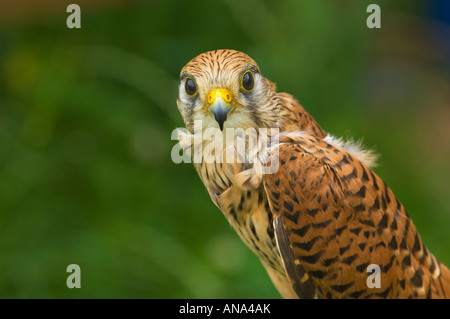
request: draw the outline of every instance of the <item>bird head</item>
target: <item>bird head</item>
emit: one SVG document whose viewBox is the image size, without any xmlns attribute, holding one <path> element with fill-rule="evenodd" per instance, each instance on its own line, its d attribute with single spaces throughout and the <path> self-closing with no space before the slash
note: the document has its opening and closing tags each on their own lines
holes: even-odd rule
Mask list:
<svg viewBox="0 0 450 319">
<path fill-rule="evenodd" d="M 263 77 L 256 62 L 244 53 L 232 50 L 216 50 L 201 54 L 192 60 L 181 70 L 179 90 L 178 107 L 187 128 L 192 132 L 195 121 L 201 121 L 203 130 L 207 128 L 218 128 L 222 131 L 226 128 L 246 128 L 275 127 L 277 118 L 266 113 L 274 108 L 273 94 L 275 93 L 275 85 Z"/>
</svg>

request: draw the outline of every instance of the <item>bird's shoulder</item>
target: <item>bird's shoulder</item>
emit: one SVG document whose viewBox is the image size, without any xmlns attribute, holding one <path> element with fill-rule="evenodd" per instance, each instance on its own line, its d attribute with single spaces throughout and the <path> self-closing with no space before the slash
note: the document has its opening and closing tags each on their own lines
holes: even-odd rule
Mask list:
<svg viewBox="0 0 450 319">
<path fill-rule="evenodd" d="M 274 98 L 277 104 L 278 108 L 280 126 L 285 132 L 302 131 L 308 132 L 310 134 L 319 138 L 323 138 L 326 137 L 326 133 L 324 131 L 317 122 L 303 107 L 292 95 L 287 93 L 282 92 L 276 94 Z"/>
</svg>

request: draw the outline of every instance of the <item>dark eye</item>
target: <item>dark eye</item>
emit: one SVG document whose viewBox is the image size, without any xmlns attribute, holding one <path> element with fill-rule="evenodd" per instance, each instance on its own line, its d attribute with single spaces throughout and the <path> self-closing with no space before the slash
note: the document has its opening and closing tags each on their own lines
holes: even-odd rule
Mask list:
<svg viewBox="0 0 450 319">
<path fill-rule="evenodd" d="M 242 78 L 241 83 L 242 88 L 247 91 L 251 91 L 254 87 L 254 80 L 253 73 L 249 70 L 248 70 L 243 74 Z"/>
<path fill-rule="evenodd" d="M 187 77 L 185 81 L 185 90 L 187 95 L 192 96 L 196 94 L 197 90 L 196 84 L 195 83 L 192 78 L 188 77 Z"/>
</svg>

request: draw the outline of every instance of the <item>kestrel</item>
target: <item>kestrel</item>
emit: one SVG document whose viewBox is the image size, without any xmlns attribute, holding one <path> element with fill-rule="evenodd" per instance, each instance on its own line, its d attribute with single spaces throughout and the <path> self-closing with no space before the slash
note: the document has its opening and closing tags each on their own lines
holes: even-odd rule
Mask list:
<svg viewBox="0 0 450 319">
<path fill-rule="evenodd" d="M 240 237 L 259 258 L 283 298 L 450 298 L 450 271 L 433 256 L 425 246 L 406 210 L 390 189 L 372 170 L 375 157 L 370 151 L 366 151 L 357 143 L 347 142 L 327 134 L 294 98 L 286 93 L 277 93 L 275 84 L 264 78 L 256 62 L 245 54 L 234 50 L 216 50 L 200 54 L 182 68 L 177 104 L 187 129 L 179 138 L 191 145 L 196 136 L 195 125 L 199 123 L 200 133 L 205 133 L 209 128 L 221 133 L 229 129 L 277 129 L 276 142 L 267 153 L 271 161 L 278 160 L 277 169 L 269 173 L 262 173 L 263 163 L 245 157 L 239 161 L 207 161 L 202 157 L 194 165 L 210 196 Z M 193 152 L 204 151 L 213 143 L 225 153 L 227 145 L 221 140 L 204 139 Z"/>
</svg>

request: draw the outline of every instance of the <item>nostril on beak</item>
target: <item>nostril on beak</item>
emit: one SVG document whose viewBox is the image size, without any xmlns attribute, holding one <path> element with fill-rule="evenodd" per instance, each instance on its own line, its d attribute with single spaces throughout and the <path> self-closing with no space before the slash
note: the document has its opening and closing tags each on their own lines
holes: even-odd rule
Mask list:
<svg viewBox="0 0 450 319">
<path fill-rule="evenodd" d="M 207 94 L 207 100 L 208 104 L 212 104 L 216 98 L 220 97 L 225 101 L 228 103 L 231 103 L 233 99 L 232 93 L 227 89 L 222 88 L 218 88 L 211 91 Z"/>
</svg>

